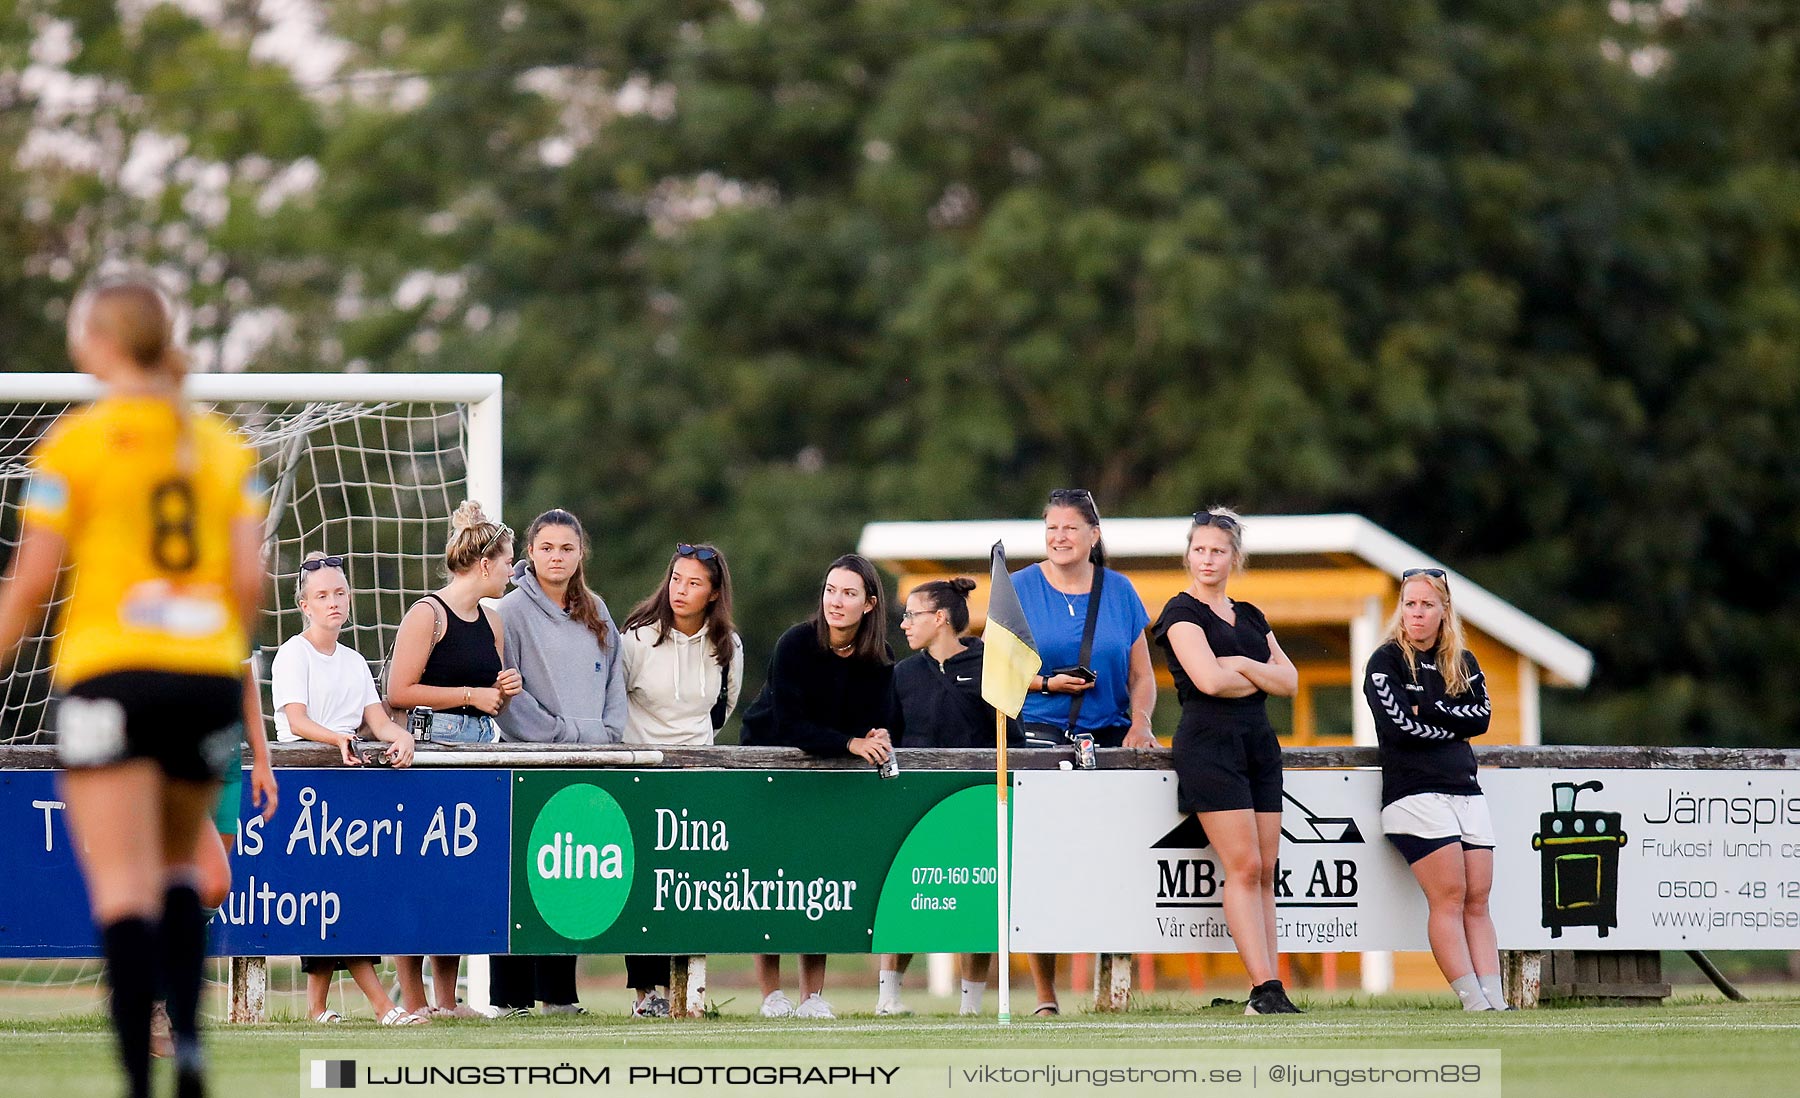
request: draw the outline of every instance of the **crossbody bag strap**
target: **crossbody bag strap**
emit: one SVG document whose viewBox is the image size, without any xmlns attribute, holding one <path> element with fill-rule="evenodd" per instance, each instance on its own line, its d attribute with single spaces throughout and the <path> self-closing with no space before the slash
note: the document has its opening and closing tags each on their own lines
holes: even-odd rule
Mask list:
<svg viewBox="0 0 1800 1098">
<path fill-rule="evenodd" d="M 730 660 L 721 666 L 721 685 L 719 693 L 710 713 L 711 726 L 715 732 L 722 729 L 727 717 L 728 695 L 730 680 Z"/>
<path fill-rule="evenodd" d="M 435 595 L 428 595 L 418 600 L 414 605 L 427 604 L 433 612 L 433 631 L 427 653 L 427 661 L 431 652 L 447 630 L 447 621 L 444 616 L 445 612 Z M 389 679 L 393 655 L 391 648 L 384 662 L 380 679 L 383 688 L 384 700 L 391 686 Z"/>
<path fill-rule="evenodd" d="M 1091 658 L 1102 596 L 1106 571 L 1104 566 L 1096 564 L 1077 662 L 1080 666 L 1087 667 Z M 1076 723 L 1088 690 L 1075 695 L 1071 703 L 1065 734 L 1072 736 L 1076 728 Z"/>
</svg>

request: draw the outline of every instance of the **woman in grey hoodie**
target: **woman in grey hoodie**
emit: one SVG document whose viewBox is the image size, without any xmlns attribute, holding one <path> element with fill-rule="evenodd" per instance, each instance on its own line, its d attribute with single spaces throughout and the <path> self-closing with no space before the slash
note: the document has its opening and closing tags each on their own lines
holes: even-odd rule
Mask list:
<svg viewBox="0 0 1800 1098">
<path fill-rule="evenodd" d="M 623 739 L 627 709 L 620 636 L 603 601 L 585 583 L 584 566 L 589 544 L 578 518 L 566 511 L 554 508 L 539 515 L 526 530 L 524 558 L 513 569 L 514 588 L 499 603 L 507 662 L 519 672 L 522 689 L 497 717 L 503 742 L 616 744 Z M 578 1013 L 574 956 L 493 957 L 490 972 L 490 999 L 506 1015 L 524 1015 L 540 999 L 547 1014 Z"/>
</svg>

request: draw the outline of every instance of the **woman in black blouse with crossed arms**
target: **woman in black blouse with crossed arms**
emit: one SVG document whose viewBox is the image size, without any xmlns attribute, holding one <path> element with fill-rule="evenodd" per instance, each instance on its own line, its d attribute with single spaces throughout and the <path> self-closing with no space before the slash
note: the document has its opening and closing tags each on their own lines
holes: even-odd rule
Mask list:
<svg viewBox="0 0 1800 1098">
<path fill-rule="evenodd" d="M 1278 954 L 1274 886 L 1281 831 L 1282 789 L 1280 747 L 1266 714 L 1265 695 L 1292 696 L 1297 692 L 1297 671 L 1281 649 L 1260 609 L 1226 596 L 1227 581 L 1244 563 L 1241 519 L 1231 510 L 1216 508 L 1194 514 L 1183 562 L 1192 580 L 1188 589 L 1168 601 L 1152 632 L 1166 649 L 1183 711 L 1171 751 L 1178 778 L 1178 809 L 1198 817 L 1224 872 L 1224 916 L 1252 984 L 1245 1014 L 1298 1013 L 1275 974 Z"/>
</svg>

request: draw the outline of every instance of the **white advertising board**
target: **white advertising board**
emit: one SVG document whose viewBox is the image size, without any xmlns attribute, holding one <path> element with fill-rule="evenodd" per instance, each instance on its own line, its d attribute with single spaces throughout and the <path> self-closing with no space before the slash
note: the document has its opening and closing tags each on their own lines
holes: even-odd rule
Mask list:
<svg viewBox="0 0 1800 1098">
<path fill-rule="evenodd" d="M 1787 771 L 1486 770 L 1480 775 L 1496 828 L 1495 883 L 1490 901 L 1502 949 L 1800 949 L 1800 779 Z M 1176 812 L 1175 776 L 1167 770 L 1017 773 L 1014 780 L 1012 948 L 1019 951 L 1220 952 L 1233 949 L 1222 913 L 1221 873 L 1199 823 Z M 1424 900 L 1404 861 L 1382 835 L 1377 771 L 1288 771 L 1276 902 L 1280 948 L 1300 952 L 1426 949 Z"/>
<path fill-rule="evenodd" d="M 1800 774 L 1788 771 L 1605 770 L 1561 771 L 1519 769 L 1482 772 L 1496 827 L 1496 881 L 1491 905 L 1504 949 L 1800 949 Z M 1558 785 L 1573 809 L 1558 812 Z"/>
</svg>

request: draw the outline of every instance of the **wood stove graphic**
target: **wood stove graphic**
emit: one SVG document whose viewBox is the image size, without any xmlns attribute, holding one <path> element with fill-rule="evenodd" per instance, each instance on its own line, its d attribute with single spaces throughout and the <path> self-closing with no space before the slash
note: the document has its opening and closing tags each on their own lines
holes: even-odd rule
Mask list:
<svg viewBox="0 0 1800 1098">
<path fill-rule="evenodd" d="M 1553 811 L 1540 814 L 1540 831 L 1532 836 L 1532 847 L 1541 852 L 1541 879 L 1542 925 L 1550 930 L 1552 938 L 1560 937 L 1565 927 L 1595 926 L 1601 938 L 1618 925 L 1617 906 L 1619 857 L 1627 837 L 1621 829 L 1621 813 L 1575 811 L 1576 796 L 1583 791 L 1604 789 L 1600 780 L 1581 783 L 1563 782 L 1553 783 Z"/>
</svg>

